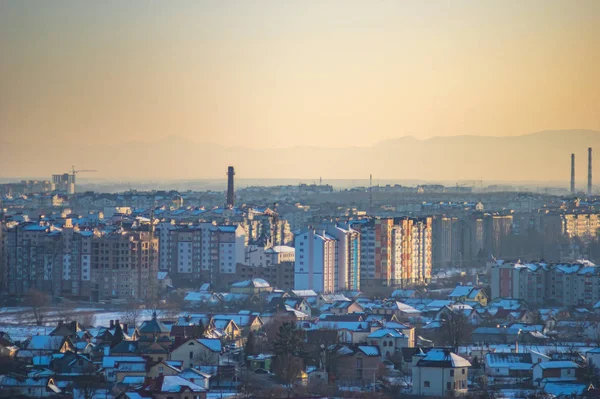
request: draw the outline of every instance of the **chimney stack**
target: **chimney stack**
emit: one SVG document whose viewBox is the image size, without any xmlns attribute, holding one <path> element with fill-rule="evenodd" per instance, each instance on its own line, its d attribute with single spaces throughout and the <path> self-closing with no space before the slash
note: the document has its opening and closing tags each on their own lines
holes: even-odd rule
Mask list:
<svg viewBox="0 0 600 399">
<path fill-rule="evenodd" d="M 233 208 L 234 204 L 234 174 L 235 176 L 234 167 L 229 165 L 227 174 L 228 176 L 227 195 L 226 204 L 228 208 Z"/>
<path fill-rule="evenodd" d="M 591 196 L 592 192 L 592 147 L 588 148 L 588 175 L 587 192 L 588 196 Z"/>
<path fill-rule="evenodd" d="M 570 190 L 571 194 L 575 194 L 575 155 L 573 152 L 571 155 L 571 173 Z"/>
</svg>

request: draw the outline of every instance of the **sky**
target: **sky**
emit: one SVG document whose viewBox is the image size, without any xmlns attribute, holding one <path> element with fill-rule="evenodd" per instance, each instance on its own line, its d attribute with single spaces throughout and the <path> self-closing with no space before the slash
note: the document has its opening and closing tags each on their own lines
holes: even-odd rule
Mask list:
<svg viewBox="0 0 600 399">
<path fill-rule="evenodd" d="M 348 0 L 260 1 L 140 1 L 64 1 L 1 0 L 0 5 L 0 143 L 11 143 L 26 153 L 31 143 L 51 146 L 60 143 L 94 146 L 155 142 L 174 136 L 199 143 L 258 148 L 367 146 L 403 136 L 425 139 L 437 136 L 474 135 L 498 136 L 519 135 L 549 129 L 600 129 L 600 1 L 507 0 L 501 1 L 358 1 Z"/>
</svg>

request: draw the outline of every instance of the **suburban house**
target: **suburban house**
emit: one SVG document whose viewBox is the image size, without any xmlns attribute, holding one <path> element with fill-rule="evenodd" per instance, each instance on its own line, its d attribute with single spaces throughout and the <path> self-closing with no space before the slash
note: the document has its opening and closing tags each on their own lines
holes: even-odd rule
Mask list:
<svg viewBox="0 0 600 399">
<path fill-rule="evenodd" d="M 439 349 L 435 348 L 428 351 L 426 354 L 418 353 L 414 356 L 420 357 L 418 361 L 413 361 L 414 365 L 412 369 L 413 384 L 412 391 L 413 395 L 434 396 L 438 396 L 459 395 L 466 394 L 468 390 L 467 386 L 468 370 L 472 363 L 447 349 Z"/>
<path fill-rule="evenodd" d="M 215 366 L 219 364 L 219 357 L 222 349 L 220 340 L 216 339 L 191 339 L 182 343 L 171 351 L 171 361 L 181 361 L 184 368 L 191 368 L 194 366 Z"/>
<path fill-rule="evenodd" d="M 533 363 L 531 353 L 489 353 L 485 355 L 486 374 L 495 377 L 531 377 L 532 373 Z"/>
<path fill-rule="evenodd" d="M 477 327 L 472 333 L 472 342 L 483 344 L 502 343 L 514 343 L 519 341 L 520 335 L 520 329 L 516 328 L 506 327 Z"/>
<path fill-rule="evenodd" d="M 329 312 L 335 315 L 347 314 L 358 313 L 363 313 L 364 309 L 358 302 L 354 301 L 335 301 L 329 308 Z"/>
<path fill-rule="evenodd" d="M 534 365 L 533 370 L 533 383 L 540 387 L 548 381 L 577 381 L 576 372 L 579 367 L 574 361 L 548 361 L 546 362 L 541 362 Z"/>
<path fill-rule="evenodd" d="M 338 358 L 337 371 L 334 377 L 337 384 L 351 384 L 364 385 L 373 381 L 379 369 L 381 355 L 377 346 L 369 345 L 343 345 L 337 348 L 337 354 Z"/>
<path fill-rule="evenodd" d="M 392 358 L 398 351 L 399 354 L 403 347 L 409 347 L 409 337 L 396 329 L 382 328 L 375 331 L 368 335 L 367 340 L 369 344 L 378 346 L 383 360 Z"/>
<path fill-rule="evenodd" d="M 448 299 L 453 301 L 467 303 L 479 304 L 486 307 L 488 300 L 488 296 L 482 288 L 466 285 L 459 285 L 448 295 Z"/>
</svg>

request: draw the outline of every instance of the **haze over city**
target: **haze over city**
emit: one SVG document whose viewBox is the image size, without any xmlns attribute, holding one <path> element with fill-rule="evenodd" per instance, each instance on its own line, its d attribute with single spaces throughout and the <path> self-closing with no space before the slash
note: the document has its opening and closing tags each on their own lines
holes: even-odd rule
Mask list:
<svg viewBox="0 0 600 399">
<path fill-rule="evenodd" d="M 577 152 L 582 163 L 588 146 L 599 147 L 600 61 L 600 2 L 530 1 L 485 2 L 445 1 L 435 3 L 334 1 L 328 2 L 127 2 L 113 1 L 85 4 L 69 1 L 40 2 L 4 1 L 0 6 L 0 177 L 42 177 L 66 171 L 72 164 L 99 171 L 89 178 L 108 179 L 189 178 L 217 178 L 231 162 L 248 178 L 366 178 L 370 172 L 383 178 L 444 180 L 461 179 L 568 181 L 569 152 Z M 562 134 L 517 141 L 483 141 L 476 136 L 513 137 L 548 130 L 565 130 Z M 577 168 L 578 180 L 583 183 L 584 163 Z M 512 145 L 521 142 L 535 145 L 524 148 Z"/>
</svg>

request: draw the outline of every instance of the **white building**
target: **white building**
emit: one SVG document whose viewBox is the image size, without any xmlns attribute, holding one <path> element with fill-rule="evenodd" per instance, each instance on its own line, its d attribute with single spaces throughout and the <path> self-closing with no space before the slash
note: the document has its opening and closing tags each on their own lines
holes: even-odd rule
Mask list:
<svg viewBox="0 0 600 399">
<path fill-rule="evenodd" d="M 323 231 L 317 232 L 311 229 L 296 236 L 295 245 L 295 290 L 312 290 L 322 293 L 330 293 L 335 291 L 336 242 L 335 238 L 327 234 Z"/>
<path fill-rule="evenodd" d="M 327 227 L 326 232 L 337 240 L 337 254 L 334 273 L 335 274 L 334 287 L 334 291 L 345 290 L 360 290 L 360 235 L 358 231 L 354 230 L 348 226 L 335 225 Z"/>
<path fill-rule="evenodd" d="M 470 362 L 458 355 L 448 350 L 440 349 L 432 349 L 425 354 L 418 354 L 414 356 L 420 359 L 413 359 L 414 366 L 412 370 L 413 382 L 412 393 L 416 395 L 444 397 L 450 395 L 463 395 L 467 393 L 468 368 L 471 366 Z"/>
<path fill-rule="evenodd" d="M 538 363 L 533 366 L 533 383 L 540 387 L 548 381 L 577 381 L 576 371 L 579 367 L 574 361 L 548 361 Z"/>
</svg>

